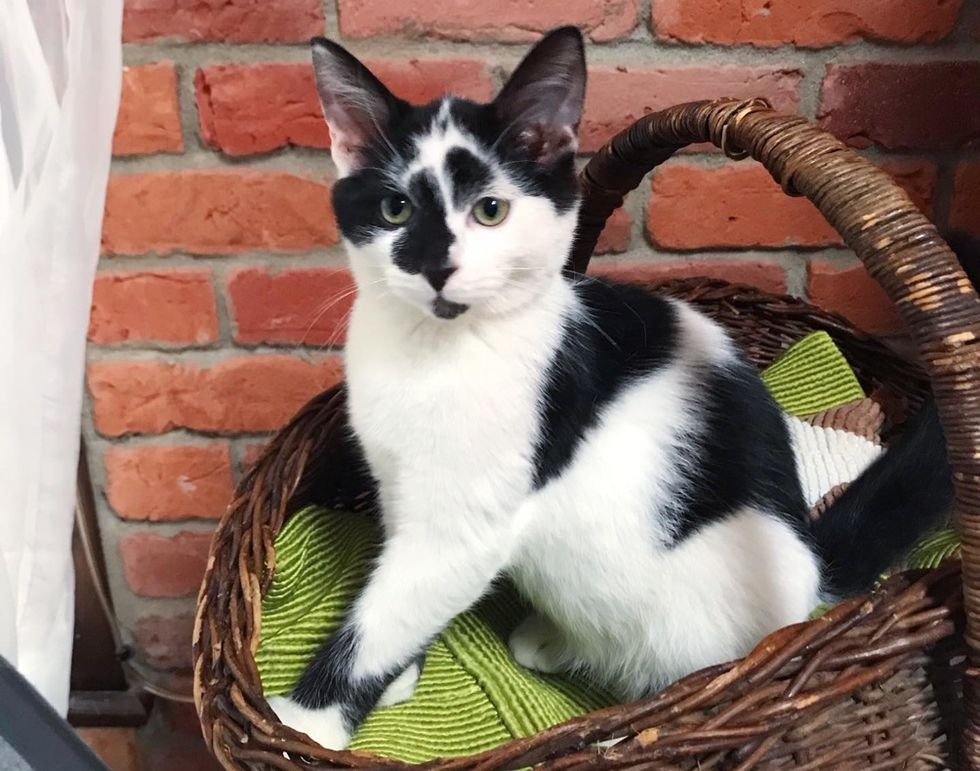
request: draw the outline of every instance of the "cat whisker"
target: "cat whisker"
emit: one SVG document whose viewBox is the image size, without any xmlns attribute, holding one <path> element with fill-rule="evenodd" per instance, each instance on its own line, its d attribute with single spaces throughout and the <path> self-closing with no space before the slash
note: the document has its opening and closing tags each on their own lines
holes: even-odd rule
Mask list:
<svg viewBox="0 0 980 771">
<path fill-rule="evenodd" d="M 318 346 L 317 350 L 322 351 L 330 345 L 336 343 L 339 330 L 346 327 L 350 319 L 353 312 L 353 306 L 337 322 L 326 338 L 327 342 L 324 343 Z"/>
<path fill-rule="evenodd" d="M 580 318 L 581 321 L 589 326 L 597 332 L 612 345 L 614 349 L 621 350 L 620 346 L 592 317 L 585 313 Z"/>
<path fill-rule="evenodd" d="M 318 308 L 310 322 L 304 331 L 303 335 L 300 340 L 301 344 L 305 343 L 307 337 L 314 327 L 320 320 L 333 306 L 357 292 L 348 290 L 342 293 L 333 300 L 323 304 Z"/>
<path fill-rule="evenodd" d="M 336 342 L 336 337 L 339 330 L 347 326 L 353 313 L 353 307 L 352 305 L 335 325 L 327 337 L 327 341 L 317 348 L 318 352 L 324 350 L 332 342 Z M 388 296 L 388 291 L 386 290 L 379 294 L 380 299 Z M 371 286 L 381 282 L 380 279 L 379 281 L 372 282 Z"/>
<path fill-rule="evenodd" d="M 356 295 L 358 291 L 358 287 L 356 285 L 351 288 L 343 290 L 335 294 L 326 300 L 320 305 L 315 313 L 313 318 L 305 330 L 301 339 L 301 344 L 305 342 L 306 338 L 320 319 L 334 306 L 352 296 Z M 380 279 L 364 285 L 368 287 L 381 283 Z"/>
</svg>

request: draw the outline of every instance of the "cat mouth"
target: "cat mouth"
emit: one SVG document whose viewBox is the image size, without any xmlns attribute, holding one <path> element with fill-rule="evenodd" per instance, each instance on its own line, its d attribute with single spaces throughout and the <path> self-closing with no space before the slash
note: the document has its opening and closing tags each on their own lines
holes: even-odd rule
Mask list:
<svg viewBox="0 0 980 771">
<path fill-rule="evenodd" d="M 448 320 L 455 319 L 469 309 L 468 305 L 452 302 L 438 295 L 432 303 L 432 310 L 435 316 L 441 319 Z"/>
</svg>

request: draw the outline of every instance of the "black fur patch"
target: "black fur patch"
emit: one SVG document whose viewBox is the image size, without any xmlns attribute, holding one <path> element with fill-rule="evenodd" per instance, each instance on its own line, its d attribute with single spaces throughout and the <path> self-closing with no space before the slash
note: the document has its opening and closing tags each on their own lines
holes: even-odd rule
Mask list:
<svg viewBox="0 0 980 771">
<path fill-rule="evenodd" d="M 706 371 L 692 398 L 705 424 L 699 441 L 690 443 L 681 450 L 689 457 L 684 465 L 694 471 L 686 479 L 674 535 L 676 543 L 708 524 L 723 519 L 741 507 L 751 505 L 785 518 L 798 529 L 805 523 L 806 507 L 797 473 L 790 437 L 782 412 L 753 368 L 741 361 L 732 366 Z"/>
<path fill-rule="evenodd" d="M 670 362 L 676 347 L 677 321 L 673 308 L 664 300 L 636 287 L 615 284 L 596 279 L 576 280 L 575 290 L 588 310 L 592 323 L 574 319 L 566 328 L 563 342 L 552 363 L 543 397 L 544 410 L 541 419 L 541 434 L 535 454 L 534 487 L 540 488 L 565 468 L 586 431 L 595 424 L 603 407 L 614 399 L 630 380 L 648 374 Z"/>
<path fill-rule="evenodd" d="M 474 200 L 488 185 L 492 177 L 491 169 L 480 159 L 464 148 L 457 147 L 448 152 L 445 159 L 445 168 L 452 185 L 453 206 L 457 209 L 462 209 Z"/>
<path fill-rule="evenodd" d="M 361 723 L 380 698 L 386 687 L 396 676 L 394 672 L 386 678 L 379 677 L 363 678 L 355 682 L 350 673 L 358 645 L 356 628 L 351 623 L 344 623 L 339 630 L 330 635 L 318 649 L 304 671 L 290 695 L 296 702 L 310 709 L 321 709 L 333 704 L 339 705 L 348 728 L 352 730 Z"/>
<path fill-rule="evenodd" d="M 365 505 L 369 508 L 377 505 L 377 484 L 372 475 L 361 445 L 349 423 L 349 411 L 345 400 L 342 419 L 345 429 L 337 434 L 335 439 L 311 453 L 305 470 L 290 500 L 288 510 L 295 511 L 316 503 L 328 509 L 355 510 Z"/>
<path fill-rule="evenodd" d="M 445 222 L 445 210 L 436 181 L 430 174 L 423 172 L 412 177 L 407 191 L 415 210 L 407 224 L 402 228 L 393 248 L 393 261 L 401 270 L 411 274 L 438 270 L 448 264 L 448 250 L 454 239 Z"/>
<path fill-rule="evenodd" d="M 339 229 L 350 242 L 360 246 L 369 242 L 388 227 L 381 216 L 381 202 L 384 197 L 393 193 L 386 180 L 376 170 L 365 170 L 337 181 L 333 188 L 332 199 L 335 215 Z"/>
</svg>

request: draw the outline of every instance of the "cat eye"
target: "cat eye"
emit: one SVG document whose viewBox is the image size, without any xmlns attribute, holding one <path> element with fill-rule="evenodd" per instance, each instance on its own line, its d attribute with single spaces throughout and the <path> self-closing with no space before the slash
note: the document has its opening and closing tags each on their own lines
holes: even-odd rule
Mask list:
<svg viewBox="0 0 980 771">
<path fill-rule="evenodd" d="M 509 211 L 509 203 L 504 200 L 490 197 L 486 197 L 479 200 L 473 208 L 472 213 L 474 218 L 479 224 L 490 227 L 498 225 L 506 218 Z"/>
<path fill-rule="evenodd" d="M 408 221 L 412 214 L 413 210 L 411 202 L 404 196 L 400 195 L 392 195 L 384 198 L 381 202 L 381 213 L 383 218 L 389 223 L 393 225 L 403 225 Z"/>
</svg>

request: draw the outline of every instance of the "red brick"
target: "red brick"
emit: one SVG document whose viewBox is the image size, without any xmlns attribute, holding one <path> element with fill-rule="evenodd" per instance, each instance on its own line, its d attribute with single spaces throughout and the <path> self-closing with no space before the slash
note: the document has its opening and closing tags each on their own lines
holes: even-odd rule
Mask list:
<svg viewBox="0 0 980 771">
<path fill-rule="evenodd" d="M 201 135 L 208 145 L 231 155 L 243 155 L 262 152 L 289 145 L 324 148 L 329 146 L 329 136 L 313 85 L 312 73 L 308 64 L 271 63 L 256 65 L 214 65 L 197 70 L 194 83 Z"/>
<path fill-rule="evenodd" d="M 889 149 L 948 149 L 978 144 L 980 138 L 980 62 L 961 61 L 914 64 L 867 63 L 844 65 L 828 65 L 821 91 L 821 103 L 818 116 L 821 125 L 854 146 L 861 147 L 877 144 Z"/>
<path fill-rule="evenodd" d="M 126 43 L 164 37 L 197 42 L 279 42 L 306 43 L 312 36 L 323 33 L 324 21 L 321 0 L 126 0 L 124 6 L 123 39 Z"/>
<path fill-rule="evenodd" d="M 154 668 L 172 670 L 184 670 L 192 668 L 191 647 L 194 618 L 192 612 L 165 616 L 156 614 L 145 616 L 138 619 L 133 632 L 134 639 L 145 660 Z"/>
<path fill-rule="evenodd" d="M 614 211 L 606 222 L 605 228 L 600 235 L 595 250 L 595 254 L 600 255 L 606 254 L 621 253 L 629 248 L 631 237 L 631 220 L 627 210 L 620 208 Z"/>
<path fill-rule="evenodd" d="M 800 84 L 803 76 L 799 70 L 762 67 L 680 67 L 655 69 L 599 66 L 590 69 L 580 141 L 582 150 L 591 152 L 645 114 L 684 102 L 728 96 L 736 98 L 767 97 L 777 109 L 793 113 L 798 109 Z"/>
<path fill-rule="evenodd" d="M 881 168 L 890 174 L 900 186 L 902 186 L 922 212 L 931 217 L 933 209 L 933 201 L 937 176 L 935 164 L 921 160 L 887 160 L 880 163 Z"/>
<path fill-rule="evenodd" d="M 809 264 L 807 291 L 811 302 L 826 309 L 842 314 L 862 330 L 877 334 L 892 334 L 902 331 L 903 326 L 896 310 L 881 287 L 872 279 L 861 265 L 843 268 L 838 267 L 824 260 L 814 260 Z"/>
<path fill-rule="evenodd" d="M 962 163 L 956 171 L 954 182 L 954 191 L 949 223 L 951 228 L 967 231 L 980 237 L 980 162 Z"/>
<path fill-rule="evenodd" d="M 88 387 L 92 397 L 95 426 L 104 435 L 117 436 L 127 433 L 159 433 L 177 428 L 219 432 L 270 431 L 278 428 L 312 397 L 340 381 L 342 366 L 337 356 L 322 357 L 313 362 L 285 355 L 255 355 L 228 359 L 208 368 L 156 360 L 91 362 L 88 368 Z"/>
<path fill-rule="evenodd" d="M 652 27 L 658 39 L 687 43 L 750 44 L 761 46 L 773 46 L 788 43 L 804 47 L 820 47 L 866 39 L 905 43 L 929 42 L 942 39 L 953 29 L 963 0 L 817 0 L 656 0 L 653 4 Z"/>
<path fill-rule="evenodd" d="M 231 155 L 265 152 L 288 145 L 296 145 L 323 148 L 329 146 L 329 133 L 324 122 L 310 67 L 307 63 L 268 63 L 249 65 L 214 65 L 199 69 L 194 80 L 202 136 L 209 145 Z M 415 103 L 427 103 L 447 92 L 486 102 L 492 94 L 490 78 L 483 61 L 470 59 L 367 59 L 367 64 L 396 95 Z"/>
<path fill-rule="evenodd" d="M 121 97 L 113 141 L 113 153 L 117 155 L 143 154 L 161 152 L 182 152 L 183 142 L 177 97 L 177 82 L 174 67 L 171 62 L 160 62 L 138 66 L 128 66 L 123 68 Z"/>
<path fill-rule="evenodd" d="M 211 537 L 209 532 L 183 531 L 173 536 L 167 536 L 149 532 L 134 533 L 121 539 L 118 546 L 127 585 L 138 595 L 150 597 L 181 597 L 196 593 L 199 589 L 206 565 Z"/>
<path fill-rule="evenodd" d="M 775 293 L 785 293 L 787 288 L 785 270 L 777 264 L 754 261 L 726 260 L 658 260 L 643 262 L 607 263 L 599 260 L 590 266 L 589 273 L 608 277 L 619 281 L 640 283 L 659 282 L 674 279 L 705 277 L 719 279 L 732 283 L 745 284 Z"/>
<path fill-rule="evenodd" d="M 709 169 L 682 163 L 671 163 L 656 172 L 653 179 L 653 190 L 647 213 L 647 232 L 654 242 L 665 248 L 685 250 L 689 249 L 727 247 L 778 247 L 795 245 L 811 247 L 840 244 L 841 239 L 816 208 L 804 198 L 787 196 L 759 164 L 749 163 Z M 910 195 L 913 201 L 927 213 L 931 212 L 936 173 L 934 165 L 924 161 L 899 159 L 886 161 L 881 164 Z"/>
<path fill-rule="evenodd" d="M 413 103 L 424 104 L 448 93 L 480 101 L 489 101 L 493 94 L 493 87 L 484 61 L 460 58 L 444 59 L 400 59 L 366 59 L 368 66 L 396 95 Z"/>
<path fill-rule="evenodd" d="M 458 40 L 530 41 L 560 24 L 575 24 L 593 41 L 602 42 L 627 36 L 637 26 L 639 15 L 637 0 L 607 0 L 603 3 L 592 0 L 499 0 L 493 3 L 482 0 L 454 0 L 450 2 L 419 2 L 415 0 L 390 0 L 382 3 L 369 0 L 337 0 L 341 35 L 357 38 L 399 35 L 414 37 L 424 36 Z"/>
<path fill-rule="evenodd" d="M 276 172 L 195 170 L 191 171 L 114 175 L 109 180 L 102 237 L 103 251 L 110 254 L 166 253 L 184 251 L 201 254 L 237 253 L 250 250 L 299 251 L 336 243 L 337 236 L 328 186 L 302 177 Z"/>
<path fill-rule="evenodd" d="M 107 475 L 106 495 L 109 503 L 117 514 L 123 518 L 155 521 L 184 519 L 191 517 L 218 518 L 223 514 L 234 493 L 229 449 L 226 443 L 212 443 L 205 445 L 144 446 L 113 446 L 106 452 L 104 461 Z"/>
<path fill-rule="evenodd" d="M 106 272 L 98 274 L 94 284 L 92 305 L 88 336 L 91 342 L 105 344 L 136 340 L 199 344 L 214 341 L 218 336 L 218 322 L 210 270 L 162 270 L 151 272 Z"/>
<path fill-rule="evenodd" d="M 317 345 L 336 345 L 343 342 L 346 332 L 346 324 L 354 297 L 354 284 L 349 272 L 341 268 L 294 269 L 273 274 L 262 268 L 245 268 L 232 273 L 228 289 L 237 329 L 234 340 L 243 343 L 287 343 Z"/>
<path fill-rule="evenodd" d="M 647 230 L 653 241 L 664 248 L 684 250 L 717 247 L 752 247 L 819 246 L 840 243 L 839 236 L 807 199 L 787 197 L 760 164 L 728 165 L 714 170 L 681 163 L 672 163 L 659 169 L 653 179 L 653 190 L 647 213 Z"/>
</svg>

